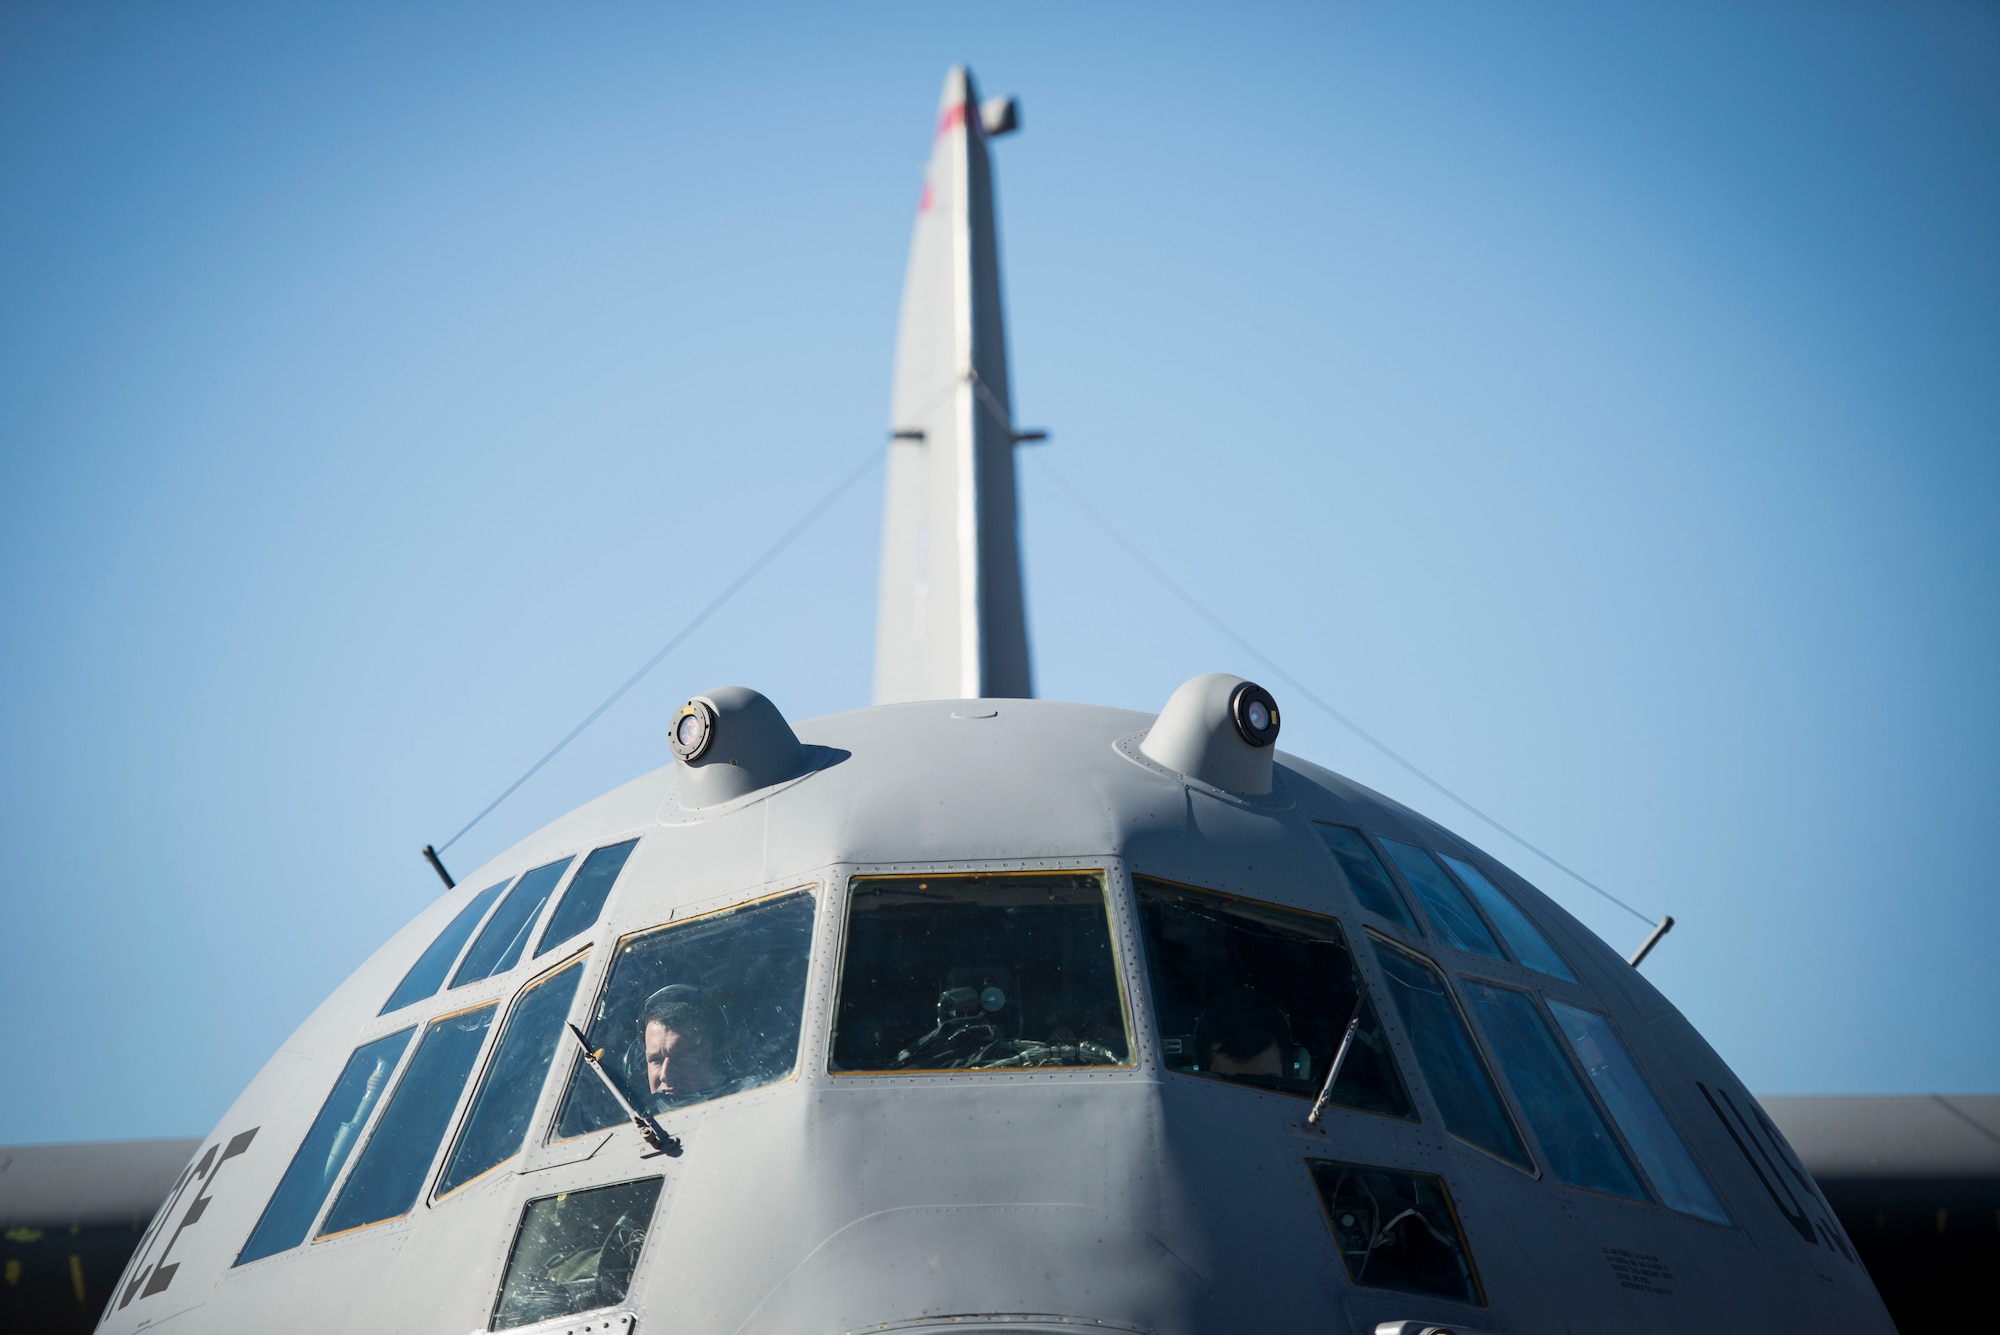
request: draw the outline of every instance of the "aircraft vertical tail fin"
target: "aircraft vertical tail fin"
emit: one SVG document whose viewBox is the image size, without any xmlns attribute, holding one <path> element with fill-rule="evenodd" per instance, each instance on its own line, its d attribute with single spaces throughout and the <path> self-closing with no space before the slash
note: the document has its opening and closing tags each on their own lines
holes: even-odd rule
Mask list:
<svg viewBox="0 0 2000 1335">
<path fill-rule="evenodd" d="M 1019 550 L 1011 398 L 1001 301 L 993 177 L 986 139 L 1016 128 L 1019 112 L 1011 99 L 996 99 L 982 111 L 970 72 L 959 65 L 946 78 L 928 170 L 911 242 L 899 326 L 892 397 L 892 442 L 884 513 L 874 701 L 1031 696 L 1032 688 Z"/>
</svg>

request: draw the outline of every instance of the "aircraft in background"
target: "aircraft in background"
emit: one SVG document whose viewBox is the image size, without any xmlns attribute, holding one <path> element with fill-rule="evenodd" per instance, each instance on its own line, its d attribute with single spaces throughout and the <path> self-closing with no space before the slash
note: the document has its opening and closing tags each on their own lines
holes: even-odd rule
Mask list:
<svg viewBox="0 0 2000 1335">
<path fill-rule="evenodd" d="M 962 67 L 947 76 L 910 252 L 897 344 L 872 708 L 794 724 L 756 691 L 730 686 L 692 697 L 672 719 L 671 761 L 532 834 L 442 894 L 319 1006 L 201 1141 L 0 1150 L 9 1322 L 95 1316 L 104 1332 L 357 1331 L 1118 1331 L 1893 1330 L 1862 1259 L 1915 1209 L 1955 1240 L 1952 1214 L 2000 1205 L 2000 1100 L 1757 1100 L 1637 969 L 1511 870 L 1437 823 L 1276 746 L 1283 708 L 1257 684 L 1219 672 L 1191 679 L 1154 715 L 1033 699 L 1016 513 L 1013 423 L 988 141 L 1018 127 L 1013 99 L 982 101 Z M 1927 1153 L 1883 1156 L 1928 1117 Z"/>
</svg>

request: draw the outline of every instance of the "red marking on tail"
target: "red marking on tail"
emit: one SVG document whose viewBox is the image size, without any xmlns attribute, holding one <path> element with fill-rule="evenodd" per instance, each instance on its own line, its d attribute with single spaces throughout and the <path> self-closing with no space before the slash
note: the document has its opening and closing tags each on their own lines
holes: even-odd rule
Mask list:
<svg viewBox="0 0 2000 1335">
<path fill-rule="evenodd" d="M 967 122 L 968 105 L 962 102 L 949 107 L 942 115 L 936 132 L 941 135 Z"/>
<path fill-rule="evenodd" d="M 933 201 L 933 186 L 930 180 L 926 179 L 921 197 L 919 209 L 920 214 L 929 212 Z"/>
</svg>

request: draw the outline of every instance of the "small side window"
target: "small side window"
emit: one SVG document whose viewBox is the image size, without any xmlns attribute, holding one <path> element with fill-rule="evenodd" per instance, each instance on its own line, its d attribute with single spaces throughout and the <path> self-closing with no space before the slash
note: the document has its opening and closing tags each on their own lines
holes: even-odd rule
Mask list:
<svg viewBox="0 0 2000 1335">
<path fill-rule="evenodd" d="M 1314 823 L 1315 827 L 1343 871 L 1363 907 L 1408 929 L 1415 931 L 1415 923 L 1409 910 L 1374 851 L 1359 831 L 1348 827 Z"/>
<path fill-rule="evenodd" d="M 786 1079 L 796 1066 L 815 910 L 813 894 L 793 893 L 627 937 L 621 943 L 587 1034 L 592 1047 L 604 1050 L 603 1066 L 637 1107 L 663 1113 Z M 565 1139 L 627 1122 L 627 1118 L 596 1075 L 578 1059 L 573 1063 L 555 1134 Z"/>
<path fill-rule="evenodd" d="M 1673 1209 L 1722 1225 L 1732 1221 L 1606 1017 L 1550 998 L 1550 1010 L 1573 1046 L 1580 1061 L 1662 1200 Z"/>
<path fill-rule="evenodd" d="M 535 953 L 538 957 L 563 944 L 591 927 L 597 920 L 616 880 L 638 842 L 634 839 L 595 850 L 588 856 L 562 897 L 538 941 Z"/>
<path fill-rule="evenodd" d="M 665 1179 L 651 1178 L 538 1198 L 527 1203 L 517 1229 L 489 1327 L 498 1331 L 617 1305 L 625 1301 Z"/>
<path fill-rule="evenodd" d="M 1508 1111 L 1441 974 L 1427 962 L 1375 940 L 1374 946 L 1392 997 L 1417 1054 L 1418 1061 L 1450 1133 L 1532 1173 L 1534 1168 Z"/>
<path fill-rule="evenodd" d="M 492 1004 L 432 1021 L 370 1136 L 355 1167 L 322 1224 L 318 1236 L 325 1237 L 403 1215 L 415 1205 L 435 1155 L 494 1016 L 497 1006 Z"/>
<path fill-rule="evenodd" d="M 1436 930 L 1446 943 L 1459 949 L 1498 959 L 1505 958 L 1500 948 L 1463 893 L 1425 849 L 1385 838 L 1380 841 L 1423 904 Z"/>
<path fill-rule="evenodd" d="M 1124 1065 L 1131 1059 L 1127 1022 L 1114 958 L 1103 878 L 1097 872 L 856 878 L 852 883 L 830 1067 L 835 1072 L 943 1071 Z"/>
<path fill-rule="evenodd" d="M 519 1153 L 546 1077 L 564 1033 L 564 1026 L 583 968 L 580 960 L 530 985 L 515 1003 L 493 1056 L 481 1078 L 456 1145 L 436 1188 L 441 1197 Z"/>
<path fill-rule="evenodd" d="M 1477 1017 L 1524 1116 L 1556 1178 L 1567 1184 L 1637 1199 L 1647 1198 L 1643 1187 L 1551 1029 L 1527 993 L 1468 979 L 1462 981 L 1467 1004 Z"/>
<path fill-rule="evenodd" d="M 1143 879 L 1137 883 L 1150 979 L 1167 1068 L 1311 1099 L 1323 1083 L 1358 1000 L 1361 1023 L 1330 1102 L 1358 1110 L 1414 1120 L 1414 1111 L 1375 1010 L 1337 920 Z"/>
<path fill-rule="evenodd" d="M 1334 1161 L 1308 1160 L 1309 1168 L 1350 1280 L 1355 1284 L 1431 1295 L 1475 1306 L 1485 1303 L 1465 1240 L 1442 1177 Z"/>
<path fill-rule="evenodd" d="M 299 1245 L 305 1238 L 332 1185 L 336 1181 L 415 1030 L 413 1026 L 363 1045 L 352 1053 L 233 1265 L 243 1265 Z"/>
<path fill-rule="evenodd" d="M 451 988 L 459 988 L 510 969 L 519 960 L 534 922 L 574 858 L 566 858 L 536 868 L 523 875 L 478 935 L 452 979 Z"/>
<path fill-rule="evenodd" d="M 480 892 L 468 902 L 410 968 L 378 1014 L 387 1014 L 436 993 L 441 986 L 453 963 L 485 913 L 508 883 L 503 881 Z"/>
<path fill-rule="evenodd" d="M 1471 892 L 1520 962 L 1528 967 L 1548 975 L 1573 982 L 1577 978 L 1541 931 L 1511 899 L 1469 862 L 1446 855 L 1441 855 L 1461 883 Z"/>
</svg>

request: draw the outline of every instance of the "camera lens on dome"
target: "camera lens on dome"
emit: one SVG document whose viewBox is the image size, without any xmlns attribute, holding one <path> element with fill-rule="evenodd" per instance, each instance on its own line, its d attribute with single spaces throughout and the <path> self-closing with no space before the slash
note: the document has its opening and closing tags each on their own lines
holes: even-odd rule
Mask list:
<svg viewBox="0 0 2000 1335">
<path fill-rule="evenodd" d="M 671 746 L 678 758 L 689 764 L 696 762 L 706 753 L 713 739 L 715 720 L 714 711 L 703 701 L 696 698 L 683 706 L 670 731 Z"/>
<path fill-rule="evenodd" d="M 1273 697 L 1262 687 L 1250 682 L 1241 682 L 1230 696 L 1229 710 L 1240 736 L 1253 747 L 1264 747 L 1274 744 L 1279 730 L 1279 710 Z"/>
</svg>

